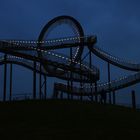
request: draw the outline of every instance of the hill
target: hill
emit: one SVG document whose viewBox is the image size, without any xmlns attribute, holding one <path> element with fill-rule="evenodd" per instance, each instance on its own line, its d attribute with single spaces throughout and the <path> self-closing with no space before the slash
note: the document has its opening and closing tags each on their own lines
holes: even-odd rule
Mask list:
<svg viewBox="0 0 140 140">
<path fill-rule="evenodd" d="M 16 139 L 23 140 L 27 139 L 40 140 L 46 139 L 47 140 L 63 139 L 68 140 L 76 139 L 77 140 L 81 139 L 90 140 L 90 139 L 97 140 L 106 140 L 133 139 L 137 139 L 140 135 L 140 112 L 125 107 L 109 105 L 103 105 L 94 103 L 86 102 L 62 100 L 49 100 L 45 101 L 21 101 L 0 103 L 0 135 L 1 139 Z"/>
</svg>

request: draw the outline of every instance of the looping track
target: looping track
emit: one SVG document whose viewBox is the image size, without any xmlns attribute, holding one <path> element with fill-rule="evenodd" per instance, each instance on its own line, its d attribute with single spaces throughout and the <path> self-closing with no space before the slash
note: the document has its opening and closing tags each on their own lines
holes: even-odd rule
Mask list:
<svg viewBox="0 0 140 140">
<path fill-rule="evenodd" d="M 54 29 L 57 25 L 64 24 L 64 23 L 67 24 L 74 30 L 75 34 L 78 38 L 78 42 L 82 44 L 81 45 L 77 47 L 75 54 L 73 55 L 73 59 L 74 61 L 78 61 L 80 58 L 80 57 L 82 54 L 84 46 L 82 45 L 83 41 L 83 38 L 81 38 L 85 35 L 84 34 L 82 27 L 78 21 L 72 17 L 70 16 L 58 16 L 47 23 L 42 30 L 39 36 L 38 41 L 39 42 L 43 41 L 45 38 L 45 34 L 47 34 L 47 36 L 49 32 Z M 38 47 L 41 48 L 39 47 L 43 44 L 38 43 Z M 42 56 L 40 53 L 38 54 Z"/>
<path fill-rule="evenodd" d="M 6 60 L 3 56 L 0 59 L 0 65 L 9 63 L 12 64 L 20 65 L 38 73 L 52 77 L 56 77 L 65 80 L 70 81 L 90 84 L 90 86 L 86 87 L 83 85 L 79 87 L 72 86 L 59 83 L 54 83 L 54 90 L 58 92 L 59 91 L 78 96 L 82 94 L 82 96 L 90 96 L 95 94 L 99 94 L 103 89 L 107 92 L 118 90 L 132 85 L 140 82 L 140 64 L 133 63 L 129 61 L 123 60 L 110 54 L 95 46 L 97 40 L 96 36 L 84 36 L 84 33 L 82 27 L 78 21 L 72 17 L 68 16 L 60 16 L 53 19 L 45 25 L 41 32 L 39 36 L 38 41 L 30 40 L 4 40 L 0 41 L 0 52 L 7 54 Z M 134 74 L 126 77 L 126 76 L 109 82 L 103 83 L 99 83 L 96 85 L 91 84 L 96 82 L 100 79 L 99 74 L 100 76 L 99 69 L 89 63 L 81 61 L 82 57 L 83 49 L 86 48 L 92 53 L 109 63 L 123 69 L 138 72 Z M 45 40 L 45 35 L 56 26 L 65 22 L 73 27 L 77 35 L 73 37 L 59 38 L 55 39 Z M 76 48 L 76 52 L 72 56 L 72 57 L 52 51 L 53 50 L 58 50 L 64 48 Z M 34 66 L 34 62 L 37 64 Z"/>
</svg>

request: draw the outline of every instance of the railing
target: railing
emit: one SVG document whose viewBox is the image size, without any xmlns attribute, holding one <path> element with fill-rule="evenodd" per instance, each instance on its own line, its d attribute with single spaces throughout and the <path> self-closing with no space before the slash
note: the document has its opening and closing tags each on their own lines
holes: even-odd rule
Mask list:
<svg viewBox="0 0 140 140">
<path fill-rule="evenodd" d="M 26 45 L 29 46 L 27 45 L 37 46 L 39 43 L 41 46 L 45 46 L 49 45 L 47 46 L 53 45 L 51 46 L 60 45 L 63 43 L 63 44 L 72 43 L 79 43 L 82 38 L 83 43 L 84 42 L 87 43 L 89 42 L 89 38 L 96 39 L 96 36 L 85 36 L 81 37 L 75 36 L 70 36 L 72 37 L 67 37 L 61 38 L 51 39 L 39 41 L 33 40 L 1 40 L 2 42 L 6 42 L 11 44 L 11 47 L 14 43 L 14 45 L 18 45 L 19 47 L 22 46 Z"/>
<path fill-rule="evenodd" d="M 80 68 L 80 63 L 70 59 L 70 58 L 61 54 L 53 52 L 54 51 L 47 51 L 39 49 L 37 49 L 32 46 L 28 46 L 27 49 L 28 50 L 23 51 L 25 50 L 16 50 L 16 51 L 31 55 L 36 56 L 38 57 L 38 53 L 39 51 L 42 55 L 43 56 L 42 59 L 46 60 L 50 59 L 49 60 L 57 62 L 62 63 L 65 65 L 70 64 L 71 62 L 71 61 L 76 64 L 75 66 L 76 68 Z M 95 75 L 97 75 L 95 74 L 99 75 L 99 68 L 98 70 L 95 66 L 91 66 L 91 68 L 89 68 L 89 64 L 86 62 L 82 62 L 81 67 L 81 69 L 86 70 L 87 70 L 91 73 Z M 7 42 L 1 42 L 2 44 L 1 43 L 0 47 L 4 47 L 5 48 L 10 45 L 7 44 Z M 22 45 L 24 44 L 20 44 L 23 46 L 20 46 L 17 42 L 17 45 L 14 41 L 14 45 L 17 47 L 26 47 L 24 46 Z M 87 37 L 85 37 L 85 40 L 87 40 Z M 78 37 L 75 38 L 78 39 Z M 4 46 L 2 45 L 5 44 Z M 33 50 L 30 49 L 32 48 Z M 25 40 L 24 42 L 26 42 Z M 32 40 L 31 42 L 33 42 Z M 13 47 L 13 44 L 12 45 Z"/>
<path fill-rule="evenodd" d="M 28 100 L 32 99 L 32 96 L 34 96 L 30 93 L 14 94 L 15 93 L 13 93 L 11 100 L 14 100 L 12 101 L 17 100 L 15 101 L 20 100 Z"/>
<path fill-rule="evenodd" d="M 110 54 L 101 49 L 102 48 L 96 47 L 91 48 L 93 49 L 93 53 L 95 50 L 97 54 L 98 52 L 98 56 L 99 55 L 104 58 L 110 61 L 111 62 L 118 64 L 129 69 L 136 71 L 140 71 L 140 64 L 137 64 L 131 61 L 126 61 L 128 60 L 121 59 Z"/>
<path fill-rule="evenodd" d="M 12 56 L 8 55 L 5 61 L 4 59 L 4 57 L 0 57 L 0 63 L 4 62 L 4 61 L 16 62 L 16 63 L 20 62 L 18 63 L 23 64 L 29 67 L 33 70 L 34 70 L 34 65 L 33 61 L 32 61 L 25 59 L 24 59 L 20 57 Z M 91 75 L 89 75 L 89 73 L 85 71 L 85 74 L 81 75 L 79 74 L 81 73 L 73 73 L 72 76 L 73 80 L 77 81 L 81 81 L 81 80 L 85 82 L 90 82 L 92 79 Z M 71 72 L 69 71 L 64 72 L 66 73 L 61 74 L 57 73 L 59 72 L 59 69 L 56 68 L 54 72 L 54 76 L 59 77 L 65 79 L 71 79 Z M 39 73 L 40 69 L 40 63 L 36 63 L 36 68 L 35 68 Z M 43 68 L 45 67 L 41 67 L 42 69 L 42 73 L 48 75 L 50 74 Z"/>
<path fill-rule="evenodd" d="M 137 73 L 129 76 L 122 77 L 118 79 L 114 80 L 109 83 L 101 83 L 97 85 L 97 93 L 99 93 L 103 90 L 107 91 L 106 92 L 118 90 L 132 85 L 137 83 L 140 82 L 140 72 Z M 62 91 L 71 93 L 79 95 L 81 95 L 81 91 L 83 94 L 83 96 L 88 96 L 95 93 L 95 86 L 89 87 L 82 87 L 82 90 L 81 87 L 69 87 L 66 85 L 59 83 L 55 83 L 54 86 L 55 89 L 59 91 Z M 71 90 L 68 89 L 73 89 Z M 110 87 L 109 85 L 110 83 Z"/>
</svg>

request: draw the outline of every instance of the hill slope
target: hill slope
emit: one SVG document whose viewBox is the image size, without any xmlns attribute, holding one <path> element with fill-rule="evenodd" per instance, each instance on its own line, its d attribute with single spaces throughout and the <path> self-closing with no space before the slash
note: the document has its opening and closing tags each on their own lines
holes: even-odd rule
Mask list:
<svg viewBox="0 0 140 140">
<path fill-rule="evenodd" d="M 102 105 L 94 103 L 74 101 L 63 101 L 50 100 L 46 101 L 21 101 L 9 103 L 0 103 L 0 137 L 5 137 L 2 139 L 10 139 L 12 138 L 21 140 L 26 139 L 45 139 L 49 140 L 56 139 L 63 139 L 68 140 L 77 139 L 84 139 L 88 140 L 92 139 L 97 140 L 107 140 L 114 139 L 112 140 L 125 139 L 135 139 L 140 136 L 140 112 L 136 112 L 128 108 L 117 106 L 106 105 Z"/>
</svg>

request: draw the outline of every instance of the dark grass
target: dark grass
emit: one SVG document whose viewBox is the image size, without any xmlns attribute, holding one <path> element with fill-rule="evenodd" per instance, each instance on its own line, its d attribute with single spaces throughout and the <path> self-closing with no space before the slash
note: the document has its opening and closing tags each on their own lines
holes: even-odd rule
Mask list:
<svg viewBox="0 0 140 140">
<path fill-rule="evenodd" d="M 82 139 L 89 140 L 93 139 L 94 140 L 114 140 L 127 139 L 125 140 L 132 139 L 140 139 L 140 112 L 125 107 L 109 105 L 103 105 L 94 103 L 75 101 L 70 101 L 64 100 L 66 101 L 54 100 L 48 100 L 46 101 L 24 101 L 0 103 L 0 140 L 10 139 L 21 140 L 31 139 L 40 140 L 44 139 L 49 140 L 60 139 L 71 140 L 75 139 L 77 140 Z"/>
</svg>

